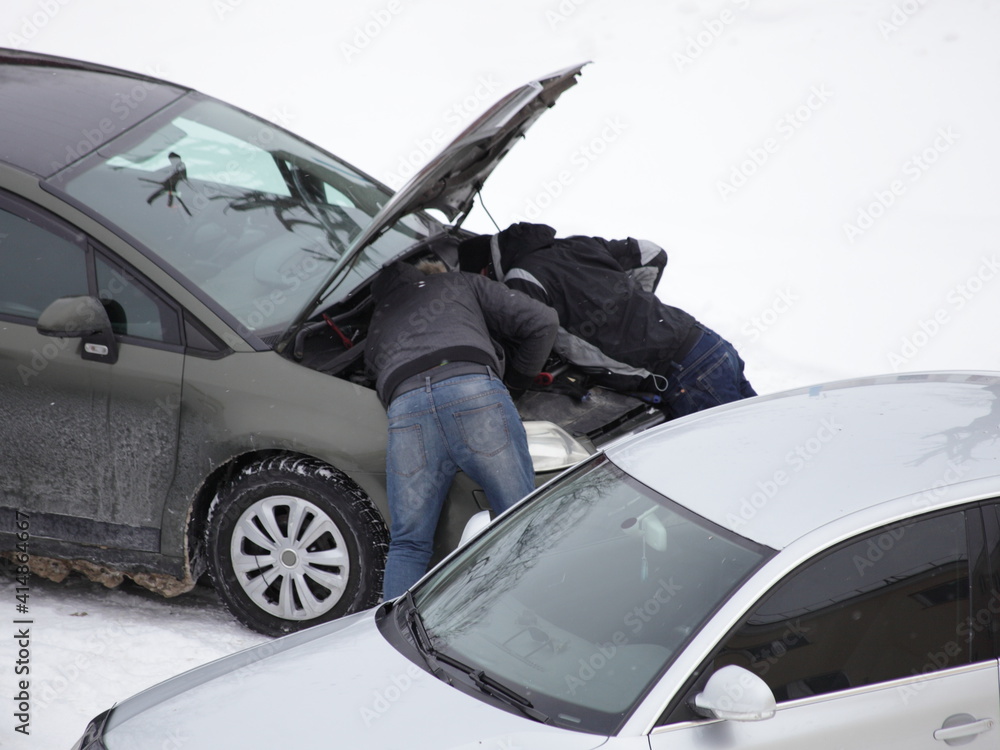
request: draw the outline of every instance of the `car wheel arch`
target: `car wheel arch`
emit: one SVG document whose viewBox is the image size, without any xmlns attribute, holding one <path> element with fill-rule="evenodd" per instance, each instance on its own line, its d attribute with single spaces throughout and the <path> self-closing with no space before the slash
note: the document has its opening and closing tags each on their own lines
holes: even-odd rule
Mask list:
<svg viewBox="0 0 1000 750">
<path fill-rule="evenodd" d="M 227 609 L 246 626 L 273 636 L 330 618 L 330 614 L 343 615 L 377 603 L 381 590 L 381 576 L 388 545 L 387 523 L 384 511 L 350 475 L 327 462 L 305 454 L 273 450 L 243 454 L 216 468 L 203 484 L 191 505 L 188 521 L 187 540 L 190 568 L 197 577 L 207 572 Z M 259 510 L 271 502 L 270 487 L 278 480 L 300 484 L 303 495 L 293 490 L 291 502 L 319 510 L 320 521 L 327 524 L 351 553 L 348 568 L 355 567 L 345 592 L 338 593 L 336 603 L 320 617 L 299 622 L 289 620 L 276 624 L 273 617 L 261 611 L 249 611 L 248 588 L 234 583 L 232 538 L 237 535 L 235 517 L 254 508 Z M 234 500 L 240 509 L 234 509 L 233 494 L 249 497 L 255 493 L 256 497 Z"/>
</svg>

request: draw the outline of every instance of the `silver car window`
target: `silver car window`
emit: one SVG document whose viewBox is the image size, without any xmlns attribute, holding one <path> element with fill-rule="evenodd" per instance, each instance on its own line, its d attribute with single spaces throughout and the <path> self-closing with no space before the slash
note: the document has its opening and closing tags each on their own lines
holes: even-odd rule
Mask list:
<svg viewBox="0 0 1000 750">
<path fill-rule="evenodd" d="M 969 663 L 973 632 L 970 623 L 970 577 L 964 512 L 955 512 L 878 530 L 817 559 L 787 578 L 769 594 L 725 645 L 715 661 L 716 668 L 737 663 L 762 677 L 780 702 L 933 672 Z"/>
<path fill-rule="evenodd" d="M 735 587 L 768 556 L 768 550 L 728 533 L 631 479 L 607 460 L 597 460 L 510 514 L 498 529 L 470 547 L 416 592 L 415 599 L 435 647 L 481 669 L 525 696 L 556 723 L 592 732 L 612 733 L 653 680 Z"/>
</svg>

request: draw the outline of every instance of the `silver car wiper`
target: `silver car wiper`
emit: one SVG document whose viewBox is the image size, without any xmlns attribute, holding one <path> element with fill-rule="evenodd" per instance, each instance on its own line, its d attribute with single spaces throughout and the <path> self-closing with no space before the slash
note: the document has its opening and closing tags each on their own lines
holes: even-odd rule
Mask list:
<svg viewBox="0 0 1000 750">
<path fill-rule="evenodd" d="M 437 676 L 442 677 L 442 669 L 439 662 L 437 650 L 433 645 L 422 618 L 412 598 L 412 592 L 408 590 L 402 598 L 408 607 L 406 616 L 408 625 L 414 640 L 415 645 L 422 656 L 431 672 Z M 445 681 L 451 683 L 450 679 L 444 676 Z"/>
<path fill-rule="evenodd" d="M 433 674 L 441 676 L 441 663 L 445 664 L 466 674 L 480 691 L 516 709 L 528 717 L 541 723 L 550 723 L 548 715 L 536 709 L 528 699 L 510 687 L 500 682 L 480 668 L 474 667 L 438 650 L 434 645 L 412 598 L 412 593 L 408 591 L 404 596 L 404 600 L 408 606 L 407 619 L 416 646 Z M 451 684 L 451 680 L 446 678 L 447 683 Z"/>
<path fill-rule="evenodd" d="M 452 665 L 465 671 L 481 691 L 494 697 L 504 702 L 518 710 L 528 717 L 541 723 L 549 723 L 548 715 L 534 708 L 533 704 L 524 696 L 498 681 L 481 669 L 477 669 L 458 663 Z"/>
</svg>

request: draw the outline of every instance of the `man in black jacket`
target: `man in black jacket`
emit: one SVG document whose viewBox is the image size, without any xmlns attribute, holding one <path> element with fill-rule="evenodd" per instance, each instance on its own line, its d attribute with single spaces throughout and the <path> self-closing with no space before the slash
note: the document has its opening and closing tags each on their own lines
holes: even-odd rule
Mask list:
<svg viewBox="0 0 1000 750">
<path fill-rule="evenodd" d="M 653 292 L 666 263 L 666 254 L 658 246 L 643 240 L 610 240 L 579 236 L 557 239 L 555 229 L 545 225 L 517 223 L 496 235 L 472 238 L 459 245 L 459 263 L 463 271 L 482 272 L 556 309 L 561 327 L 555 348 L 560 355 L 591 373 L 595 382 L 616 390 L 646 394 L 661 399 L 671 416 L 680 416 L 723 403 L 756 395 L 744 374 L 744 364 L 733 346 L 681 309 L 664 304 Z"/>
<path fill-rule="evenodd" d="M 386 600 L 400 595 L 425 573 L 433 550 L 434 533 L 447 492 L 455 473 L 461 469 L 482 487 L 494 513 L 501 513 L 534 489 L 534 475 L 524 428 L 504 381 L 521 393 L 541 369 L 548 357 L 559 324 L 555 312 L 541 303 L 482 276 L 460 273 L 439 273 L 444 267 L 425 267 L 426 273 L 403 262 L 385 268 L 373 284 L 374 311 L 366 343 L 366 364 L 376 377 L 376 390 L 388 413 L 387 486 L 390 515 L 390 544 L 382 593 Z M 502 343 L 511 344 L 512 362 L 505 364 Z"/>
</svg>

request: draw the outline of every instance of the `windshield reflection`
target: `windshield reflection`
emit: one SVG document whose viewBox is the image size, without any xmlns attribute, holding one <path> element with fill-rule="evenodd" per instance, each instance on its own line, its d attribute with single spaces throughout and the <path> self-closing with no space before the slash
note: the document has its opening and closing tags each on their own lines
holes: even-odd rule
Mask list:
<svg viewBox="0 0 1000 750">
<path fill-rule="evenodd" d="M 283 332 L 321 288 L 336 262 L 392 194 L 352 168 L 291 135 L 217 101 L 193 93 L 54 178 L 52 184 L 115 224 L 158 256 L 162 264 L 184 277 L 201 295 L 232 316 L 238 330 L 263 335 Z M 386 260 L 402 252 L 428 231 L 422 222 L 410 216 L 381 236 L 361 257 L 329 302 L 337 301 L 376 271 Z"/>
<path fill-rule="evenodd" d="M 717 528 L 631 479 L 605 459 L 597 459 L 506 517 L 500 525 L 431 577 L 414 597 L 434 646 L 478 667 L 516 689 L 558 723 L 598 733 L 612 733 L 647 687 L 730 592 L 767 557 L 767 550 Z"/>
</svg>

